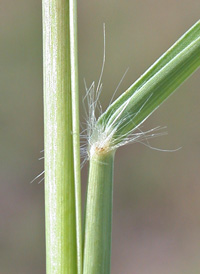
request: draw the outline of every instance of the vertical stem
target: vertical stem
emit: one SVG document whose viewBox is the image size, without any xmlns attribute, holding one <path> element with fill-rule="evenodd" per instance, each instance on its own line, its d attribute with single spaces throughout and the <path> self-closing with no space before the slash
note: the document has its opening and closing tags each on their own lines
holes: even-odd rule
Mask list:
<svg viewBox="0 0 200 274">
<path fill-rule="evenodd" d="M 44 127 L 45 133 L 45 208 L 46 230 L 46 274 L 77 274 L 76 244 L 76 231 L 75 208 L 74 181 L 74 176 L 72 138 L 72 118 L 71 95 L 70 47 L 69 30 L 69 1 L 65 0 L 43 0 L 43 45 L 44 67 Z"/>
<path fill-rule="evenodd" d="M 78 274 L 82 274 L 82 244 L 81 209 L 81 190 L 80 167 L 80 147 L 79 116 L 79 103 L 78 70 L 78 56 L 77 33 L 77 4 L 76 0 L 69 0 L 70 24 L 70 46 L 71 68 L 71 81 L 72 103 L 72 122 L 73 144 L 74 166 L 74 174 L 75 192 L 76 214 L 76 228 L 77 250 L 77 260 Z"/>
<path fill-rule="evenodd" d="M 113 166 L 114 154 L 113 152 L 109 153 L 95 153 L 90 161 L 89 176 L 86 210 L 85 229 L 84 263 L 83 272 L 85 274 L 110 274 L 111 243 L 111 233 L 112 217 L 113 183 Z"/>
</svg>

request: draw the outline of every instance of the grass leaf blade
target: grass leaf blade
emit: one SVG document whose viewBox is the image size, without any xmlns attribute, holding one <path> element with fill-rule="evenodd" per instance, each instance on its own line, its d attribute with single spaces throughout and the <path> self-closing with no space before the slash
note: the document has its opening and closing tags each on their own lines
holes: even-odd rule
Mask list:
<svg viewBox="0 0 200 274">
<path fill-rule="evenodd" d="M 136 127 L 141 123 L 178 87 L 200 66 L 200 22 L 198 21 L 195 25 L 156 62 L 151 66 L 149 70 L 113 103 L 100 117 L 97 123 L 107 128 L 109 127 L 113 128 L 113 141 L 115 144 L 119 143 Z"/>
</svg>

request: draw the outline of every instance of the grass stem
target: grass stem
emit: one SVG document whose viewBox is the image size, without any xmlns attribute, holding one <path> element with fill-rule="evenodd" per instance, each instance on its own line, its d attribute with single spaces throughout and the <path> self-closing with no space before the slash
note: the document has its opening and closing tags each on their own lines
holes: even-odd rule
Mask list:
<svg viewBox="0 0 200 274">
<path fill-rule="evenodd" d="M 81 187 L 80 164 L 80 146 L 79 117 L 79 98 L 78 75 L 78 56 L 77 33 L 77 0 L 69 0 L 70 29 L 70 47 L 71 69 L 71 82 L 72 104 L 72 124 L 73 146 L 74 173 L 75 194 L 76 216 L 76 229 L 77 251 L 77 262 L 78 274 L 82 274 L 82 233 L 81 210 Z"/>
<path fill-rule="evenodd" d="M 76 238 L 75 198 L 74 191 L 74 177 L 72 127 L 71 82 L 70 53 L 70 39 L 69 16 L 69 1 L 63 0 L 43 0 L 43 56 L 44 60 L 43 64 L 44 68 L 44 120 L 45 142 L 45 213 L 46 235 L 46 274 L 77 274 Z"/>
<path fill-rule="evenodd" d="M 84 257 L 84 274 L 110 274 L 111 243 L 111 236 L 112 214 L 113 188 L 113 168 L 114 152 L 102 153 L 98 152 L 92 155 L 90 162 L 89 175 L 87 198 L 86 210 L 85 223 L 85 234 Z"/>
</svg>

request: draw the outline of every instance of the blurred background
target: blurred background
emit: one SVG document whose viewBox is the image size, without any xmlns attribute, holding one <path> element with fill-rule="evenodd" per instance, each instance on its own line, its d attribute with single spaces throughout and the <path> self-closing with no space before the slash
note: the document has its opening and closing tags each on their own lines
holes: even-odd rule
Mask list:
<svg viewBox="0 0 200 274">
<path fill-rule="evenodd" d="M 198 71 L 145 122 L 143 129 L 147 130 L 157 126 L 167 126 L 168 135 L 151 140 L 150 144 L 156 148 L 170 150 L 183 148 L 175 152 L 162 152 L 150 149 L 143 145 L 136 144 L 120 148 L 116 155 L 114 193 L 112 274 L 200 274 L 200 151 L 200 131 L 199 127 L 200 111 L 199 105 L 200 99 L 200 71 Z M 44 182 L 38 183 L 40 179 L 30 184 L 33 179 L 43 171 L 43 160 L 37 161 L 43 154 L 43 118 L 42 71 L 42 33 L 41 0 L 0 0 L 0 123 L 0 144 L 1 149 L 0 158 L 0 274 L 45 274 L 44 203 Z M 106 62 L 103 79 L 103 91 L 100 99 L 104 110 L 108 104 L 113 93 L 126 69 L 130 68 L 118 91 L 117 96 L 127 88 L 170 46 L 190 27 L 199 19 L 200 9 L 199 0 L 165 1 L 134 1 L 104 0 L 100 1 L 86 0 L 78 2 L 79 65 L 81 118 L 83 122 L 82 99 L 85 93 L 83 78 L 90 84 L 93 80 L 98 81 L 101 68 L 103 52 L 103 23 L 106 22 Z M 87 164 L 83 170 L 83 192 L 84 194 L 87 177 Z"/>
</svg>

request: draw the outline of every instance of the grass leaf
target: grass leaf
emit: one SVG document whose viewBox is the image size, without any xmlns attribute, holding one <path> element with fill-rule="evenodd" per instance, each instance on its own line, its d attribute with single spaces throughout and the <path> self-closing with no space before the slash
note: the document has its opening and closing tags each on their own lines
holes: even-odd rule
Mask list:
<svg viewBox="0 0 200 274">
<path fill-rule="evenodd" d="M 164 54 L 126 91 L 115 101 L 107 109 L 100 117 L 96 125 L 101 125 L 104 130 L 107 130 L 112 137 L 113 146 L 118 144 L 129 135 L 131 131 L 139 125 L 173 92 L 200 66 L 200 23 L 199 21 L 187 32 Z"/>
</svg>

